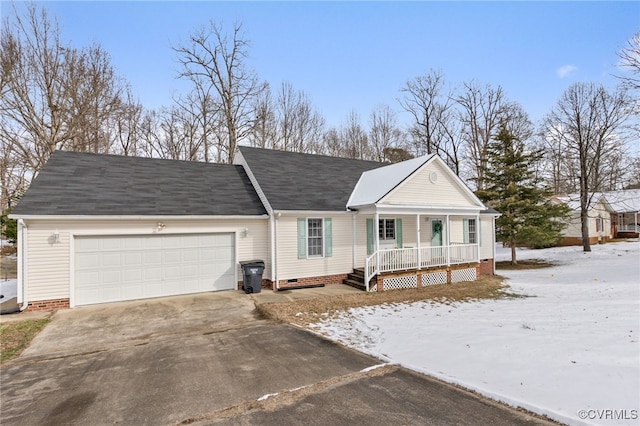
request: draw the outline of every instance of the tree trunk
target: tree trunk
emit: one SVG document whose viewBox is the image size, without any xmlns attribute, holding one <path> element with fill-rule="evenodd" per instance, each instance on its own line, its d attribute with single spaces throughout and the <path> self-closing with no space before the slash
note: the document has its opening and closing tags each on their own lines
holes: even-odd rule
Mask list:
<svg viewBox="0 0 640 426">
<path fill-rule="evenodd" d="M 510 245 L 511 249 L 511 264 L 513 265 L 517 265 L 516 252 L 516 246 L 515 242 L 511 241 Z"/>
<path fill-rule="evenodd" d="M 581 232 L 583 244 L 583 252 L 590 252 L 591 250 L 589 238 L 588 210 L 585 208 L 581 208 Z"/>
</svg>

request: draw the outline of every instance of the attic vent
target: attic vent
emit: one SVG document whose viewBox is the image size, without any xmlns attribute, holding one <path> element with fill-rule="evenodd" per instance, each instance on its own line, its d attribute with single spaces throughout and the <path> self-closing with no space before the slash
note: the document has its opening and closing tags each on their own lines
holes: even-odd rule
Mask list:
<svg viewBox="0 0 640 426">
<path fill-rule="evenodd" d="M 430 182 L 435 184 L 438 180 L 438 176 L 437 172 L 434 171 L 429 174 L 429 178 Z"/>
</svg>

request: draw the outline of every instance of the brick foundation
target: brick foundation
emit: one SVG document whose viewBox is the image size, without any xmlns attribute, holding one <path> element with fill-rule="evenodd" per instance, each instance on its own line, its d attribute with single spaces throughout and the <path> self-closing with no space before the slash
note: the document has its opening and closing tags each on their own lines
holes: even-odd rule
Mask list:
<svg viewBox="0 0 640 426">
<path fill-rule="evenodd" d="M 31 312 L 36 311 L 48 311 L 69 308 L 69 299 L 59 299 L 55 300 L 48 300 L 32 302 L 29 302 L 26 310 Z"/>
<path fill-rule="evenodd" d="M 494 264 L 493 259 L 483 259 L 482 261 L 481 259 L 478 269 L 478 275 L 494 275 L 495 273 L 494 268 Z"/>
<path fill-rule="evenodd" d="M 322 284 L 326 285 L 337 284 L 342 284 L 343 280 L 347 278 L 347 273 L 342 274 L 319 276 L 313 277 L 299 278 L 294 282 L 290 282 L 287 280 L 279 280 L 279 288 L 297 287 L 318 285 Z"/>
<path fill-rule="evenodd" d="M 556 245 L 561 246 L 579 246 L 583 245 L 583 239 L 580 237 L 565 237 Z M 610 237 L 603 237 L 599 240 L 597 236 L 595 237 L 589 237 L 589 245 L 594 245 L 600 243 L 605 243 L 609 241 Z"/>
</svg>

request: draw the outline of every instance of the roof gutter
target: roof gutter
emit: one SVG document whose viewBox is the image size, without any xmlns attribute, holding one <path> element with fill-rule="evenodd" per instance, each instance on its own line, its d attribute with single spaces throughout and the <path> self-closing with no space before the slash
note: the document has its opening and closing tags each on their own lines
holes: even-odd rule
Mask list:
<svg viewBox="0 0 640 426">
<path fill-rule="evenodd" d="M 24 219 L 31 220 L 36 219 L 59 220 L 196 220 L 227 219 L 231 220 L 250 219 L 269 219 L 269 214 L 257 215 L 201 215 L 203 216 L 195 215 L 18 215 L 10 214 L 9 219 Z"/>
<path fill-rule="evenodd" d="M 17 302 L 22 304 L 19 308 L 22 312 L 28 307 L 27 276 L 27 237 L 28 229 L 23 219 L 18 219 L 18 246 L 19 250 L 18 257 L 17 274 L 18 278 L 17 295 Z"/>
</svg>

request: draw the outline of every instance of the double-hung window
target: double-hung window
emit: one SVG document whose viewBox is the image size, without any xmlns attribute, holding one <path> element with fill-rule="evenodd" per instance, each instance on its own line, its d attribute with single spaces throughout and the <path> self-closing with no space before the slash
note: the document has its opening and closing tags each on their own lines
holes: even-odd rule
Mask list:
<svg viewBox="0 0 640 426">
<path fill-rule="evenodd" d="M 465 239 L 465 243 L 472 244 L 476 244 L 478 241 L 477 220 L 474 217 L 473 219 L 465 219 L 465 228 L 464 233 Z"/>
<path fill-rule="evenodd" d="M 332 218 L 297 218 L 298 259 L 326 257 L 332 257 Z"/>
<path fill-rule="evenodd" d="M 323 255 L 323 219 L 319 218 L 308 218 L 307 221 L 307 253 L 308 257 L 315 257 Z"/>
<path fill-rule="evenodd" d="M 396 240 L 395 219 L 379 219 L 379 229 L 378 227 L 379 234 L 379 240 Z"/>
</svg>

